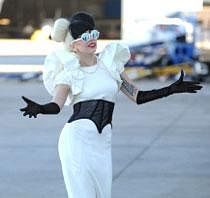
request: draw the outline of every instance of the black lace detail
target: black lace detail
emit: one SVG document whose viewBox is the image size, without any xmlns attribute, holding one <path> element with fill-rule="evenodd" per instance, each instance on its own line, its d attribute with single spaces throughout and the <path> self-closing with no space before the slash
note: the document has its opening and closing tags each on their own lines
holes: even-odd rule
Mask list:
<svg viewBox="0 0 210 198">
<path fill-rule="evenodd" d="M 68 122 L 69 123 L 75 120 L 82 119 L 88 119 L 92 120 L 95 124 L 99 133 L 102 133 L 103 128 L 108 124 L 111 124 L 112 127 L 112 116 L 114 108 L 114 103 L 112 102 L 100 99 L 96 100 L 89 100 L 76 103 L 73 107 L 73 113 Z"/>
</svg>

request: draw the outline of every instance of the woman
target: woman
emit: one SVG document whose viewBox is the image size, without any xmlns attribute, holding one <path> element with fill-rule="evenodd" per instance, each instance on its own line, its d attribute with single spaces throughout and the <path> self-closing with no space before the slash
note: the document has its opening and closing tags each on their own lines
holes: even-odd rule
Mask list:
<svg viewBox="0 0 210 198">
<path fill-rule="evenodd" d="M 97 47 L 97 40 L 99 36 L 99 32 L 95 29 L 95 23 L 93 17 L 87 13 L 80 12 L 73 15 L 70 20 L 64 19 L 58 19 L 55 23 L 51 38 L 56 41 L 64 41 L 64 49 L 55 51 L 47 56 L 43 73 L 43 78 L 45 87 L 53 96 L 52 102 L 41 105 L 23 96 L 24 101 L 28 104 L 21 111 L 26 115 L 37 117 L 37 114 L 58 114 L 65 103 L 73 105 L 73 114 L 65 125 L 60 135 L 58 147 L 64 179 L 69 198 L 111 198 L 112 171 L 111 146 L 112 116 L 117 95 L 120 90 L 136 103 L 141 104 L 176 93 L 194 93 L 202 88 L 197 82 L 187 81 L 183 81 L 183 70 L 179 80 L 167 87 L 160 89 L 148 91 L 140 91 L 128 77 L 124 71 L 124 64 L 129 60 L 130 54 L 127 46 L 117 43 L 108 44 L 103 51 L 97 57 L 95 54 Z"/>
</svg>

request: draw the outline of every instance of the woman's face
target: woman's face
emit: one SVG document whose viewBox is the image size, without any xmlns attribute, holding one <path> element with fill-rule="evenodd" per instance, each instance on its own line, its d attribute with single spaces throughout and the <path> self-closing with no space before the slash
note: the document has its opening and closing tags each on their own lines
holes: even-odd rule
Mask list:
<svg viewBox="0 0 210 198">
<path fill-rule="evenodd" d="M 90 54 L 95 53 L 95 52 L 97 48 L 97 40 L 99 37 L 100 32 L 94 29 L 94 30 L 84 32 L 79 38 L 73 41 L 72 42 L 72 49 L 77 53 L 85 53 Z"/>
<path fill-rule="evenodd" d="M 83 39 L 80 39 L 73 41 L 72 46 L 72 48 L 75 53 L 90 54 L 95 53 L 97 48 L 97 41 L 96 39 L 92 39 L 87 42 L 82 40 Z"/>
</svg>

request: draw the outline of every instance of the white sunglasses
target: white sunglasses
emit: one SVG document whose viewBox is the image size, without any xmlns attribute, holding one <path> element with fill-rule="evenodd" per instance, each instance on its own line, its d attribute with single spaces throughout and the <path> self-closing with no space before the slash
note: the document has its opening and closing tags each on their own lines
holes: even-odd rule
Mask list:
<svg viewBox="0 0 210 198">
<path fill-rule="evenodd" d="M 87 42 L 91 40 L 92 39 L 98 39 L 100 34 L 100 32 L 96 30 L 92 30 L 90 33 L 88 32 L 83 33 L 78 39 L 74 40 L 73 41 L 73 42 L 79 40 L 84 40 L 82 41 Z"/>
</svg>

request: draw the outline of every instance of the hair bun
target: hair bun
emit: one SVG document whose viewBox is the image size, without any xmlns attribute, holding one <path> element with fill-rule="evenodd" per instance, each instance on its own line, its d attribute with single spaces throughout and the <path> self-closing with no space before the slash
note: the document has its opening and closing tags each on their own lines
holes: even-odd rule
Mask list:
<svg viewBox="0 0 210 198">
<path fill-rule="evenodd" d="M 59 42 L 64 42 L 67 34 L 69 25 L 70 23 L 67 19 L 63 18 L 60 18 L 56 20 L 53 27 L 51 34 L 52 41 L 53 40 Z"/>
</svg>

